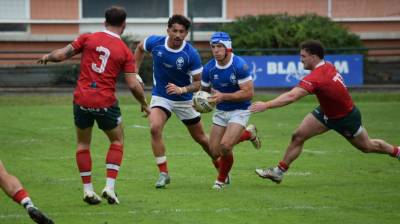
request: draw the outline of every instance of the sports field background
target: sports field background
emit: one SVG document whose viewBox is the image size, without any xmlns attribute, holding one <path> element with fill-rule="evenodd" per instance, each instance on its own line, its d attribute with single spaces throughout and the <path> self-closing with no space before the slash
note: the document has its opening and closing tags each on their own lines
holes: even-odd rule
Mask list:
<svg viewBox="0 0 400 224">
<path fill-rule="evenodd" d="M 254 169 L 275 165 L 281 158 L 292 133 L 304 116 L 317 105 L 313 97 L 308 97 L 292 105 L 252 116 L 251 122 L 257 125 L 264 147 L 259 151 L 254 150 L 248 141 L 235 147 L 235 163 L 231 172 L 232 184 L 221 192 L 210 189 L 217 175 L 208 157 L 190 137 L 181 123 L 173 115 L 165 128 L 164 135 L 172 183 L 166 189 L 156 190 L 153 185 L 159 175 L 150 149 L 150 135 L 146 119 L 140 117 L 138 105 L 134 103 L 133 98 L 123 94 L 120 101 L 125 129 L 125 155 L 116 188 L 121 204 L 112 206 L 104 202 L 97 206 L 90 206 L 82 201 L 82 187 L 75 161 L 75 134 L 72 115 L 72 94 L 64 96 L 44 95 L 0 95 L 0 158 L 10 172 L 21 180 L 36 205 L 52 217 L 56 223 L 69 224 L 172 223 L 272 223 L 276 224 L 301 223 L 357 223 L 361 224 L 398 223 L 400 219 L 399 205 L 400 197 L 400 162 L 385 155 L 372 154 L 368 155 L 360 153 L 336 133 L 331 132 L 315 138 L 305 144 L 304 152 L 291 168 L 280 186 L 255 176 Z M 400 93 L 358 93 L 353 96 L 362 113 L 364 124 L 371 136 L 384 139 L 395 144 L 400 144 Z M 95 128 L 92 142 L 93 178 L 95 189 L 99 194 L 105 183 L 105 156 L 109 145 L 105 135 Z M 0 191 L 0 224 L 32 223 L 22 208 Z M 203 122 L 208 133 L 211 122 L 211 113 L 203 116 Z M 277 94 L 258 95 L 256 99 L 269 99 Z"/>
</svg>

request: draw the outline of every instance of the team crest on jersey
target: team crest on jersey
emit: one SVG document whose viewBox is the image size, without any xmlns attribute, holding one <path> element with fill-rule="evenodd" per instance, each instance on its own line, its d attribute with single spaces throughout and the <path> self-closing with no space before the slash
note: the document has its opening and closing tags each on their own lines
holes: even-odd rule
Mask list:
<svg viewBox="0 0 400 224">
<path fill-rule="evenodd" d="M 162 53 L 163 52 L 159 51 L 157 52 L 157 56 L 162 57 Z"/>
<path fill-rule="evenodd" d="M 213 78 L 214 80 L 218 80 L 219 79 L 218 74 L 214 74 Z"/>
<path fill-rule="evenodd" d="M 237 84 L 237 79 L 234 73 L 231 73 L 230 78 L 231 83 L 233 84 Z"/>
<path fill-rule="evenodd" d="M 179 57 L 180 58 L 177 58 L 176 63 L 177 69 L 180 69 L 178 70 L 182 69 L 183 65 L 184 67 L 184 61 L 183 57 Z"/>
</svg>

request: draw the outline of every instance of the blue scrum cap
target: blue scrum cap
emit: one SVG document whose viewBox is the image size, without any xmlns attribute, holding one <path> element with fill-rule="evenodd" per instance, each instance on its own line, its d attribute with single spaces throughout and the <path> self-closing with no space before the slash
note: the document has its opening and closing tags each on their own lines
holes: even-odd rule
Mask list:
<svg viewBox="0 0 400 224">
<path fill-rule="evenodd" d="M 222 32 L 216 32 L 211 36 L 210 40 L 210 44 L 215 44 L 220 43 L 224 45 L 227 49 L 228 50 L 232 50 L 232 42 L 230 37 L 228 33 Z"/>
</svg>

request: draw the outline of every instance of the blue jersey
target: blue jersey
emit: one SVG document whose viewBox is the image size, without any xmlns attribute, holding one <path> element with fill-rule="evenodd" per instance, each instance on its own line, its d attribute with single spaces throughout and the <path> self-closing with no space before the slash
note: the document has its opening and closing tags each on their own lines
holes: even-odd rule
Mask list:
<svg viewBox="0 0 400 224">
<path fill-rule="evenodd" d="M 187 93 L 180 95 L 173 94 L 169 96 L 166 92 L 166 86 L 169 82 L 181 87 L 191 84 L 192 76 L 201 73 L 203 69 L 199 55 L 196 49 L 188 43 L 184 41 L 180 49 L 172 49 L 167 45 L 168 37 L 164 36 L 157 36 L 153 35 L 148 37 L 144 41 L 144 51 L 151 52 L 153 59 L 153 84 L 152 95 L 166 98 L 173 101 L 184 101 L 192 99 L 192 93 Z"/>
<path fill-rule="evenodd" d="M 240 57 L 232 54 L 231 60 L 224 66 L 218 65 L 215 59 L 210 60 L 205 66 L 203 71 L 202 80 L 202 86 L 207 87 L 211 87 L 217 90 L 222 93 L 233 93 L 240 90 L 239 84 L 249 81 L 252 81 L 252 77 L 249 71 L 249 68 L 246 62 Z M 244 100 L 246 101 L 236 102 L 224 101 L 217 104 L 217 110 L 230 111 L 238 109 L 247 110 L 251 103 L 250 100 Z"/>
</svg>

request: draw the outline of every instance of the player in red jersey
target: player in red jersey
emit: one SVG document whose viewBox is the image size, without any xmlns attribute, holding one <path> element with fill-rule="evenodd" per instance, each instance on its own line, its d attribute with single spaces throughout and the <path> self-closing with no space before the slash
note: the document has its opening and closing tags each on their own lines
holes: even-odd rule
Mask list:
<svg viewBox="0 0 400 224">
<path fill-rule="evenodd" d="M 343 136 L 356 148 L 365 153 L 375 153 L 388 154 L 400 160 L 400 147 L 391 145 L 380 139 L 370 139 L 367 132 L 362 126 L 360 112 L 354 104 L 340 74 L 338 73 L 333 65 L 324 61 L 324 50 L 322 44 L 317 41 L 311 40 L 301 44 L 300 49 L 301 60 L 306 70 L 313 70 L 310 74 L 304 77 L 296 87 L 272 100 L 265 102 L 254 102 L 249 109 L 253 112 L 261 112 L 270 109 L 284 106 L 294 102 L 309 94 L 315 94 L 320 104 L 314 111 L 308 114 L 294 133 L 292 137 L 283 159 L 276 167 L 265 169 L 256 169 L 256 173 L 263 178 L 267 178 L 277 183 L 281 182 L 284 174 L 288 169 L 290 165 L 300 154 L 302 150 L 304 142 L 312 137 L 327 132 L 331 128 Z"/>
<path fill-rule="evenodd" d="M 70 44 L 63 48 L 55 50 L 50 53 L 43 56 L 38 62 L 44 64 L 48 62 L 57 62 L 62 61 L 71 57 L 78 53 L 82 53 L 79 79 L 75 88 L 73 105 L 74 111 L 74 117 L 77 135 L 77 145 L 76 160 L 84 187 L 84 201 L 90 204 L 98 204 L 101 200 L 99 196 L 95 193 L 91 180 L 92 160 L 91 162 L 90 148 L 92 129 L 95 120 L 98 125 L 98 127 L 104 131 L 111 143 L 106 157 L 106 162 L 107 176 L 106 185 L 102 192 L 102 196 L 107 199 L 109 204 L 118 204 L 119 201 L 114 191 L 115 182 L 122 161 L 123 151 L 123 132 L 121 114 L 118 102 L 115 96 L 115 92 L 117 77 L 121 72 L 125 72 L 125 79 L 129 89 L 141 106 L 141 110 L 147 116 L 150 112 L 145 97 L 140 78 L 135 72 L 134 59 L 132 53 L 120 37 L 124 30 L 126 25 L 126 13 L 124 8 L 114 6 L 106 10 L 105 15 L 105 31 L 81 35 Z"/>
<path fill-rule="evenodd" d="M 53 221 L 38 209 L 34 205 L 27 192 L 23 187 L 19 180 L 14 176 L 8 173 L 0 159 L 0 186 L 6 194 L 19 204 L 21 204 L 27 211 L 32 220 L 33 220 L 37 223 L 46 224 L 53 224 Z"/>
</svg>

